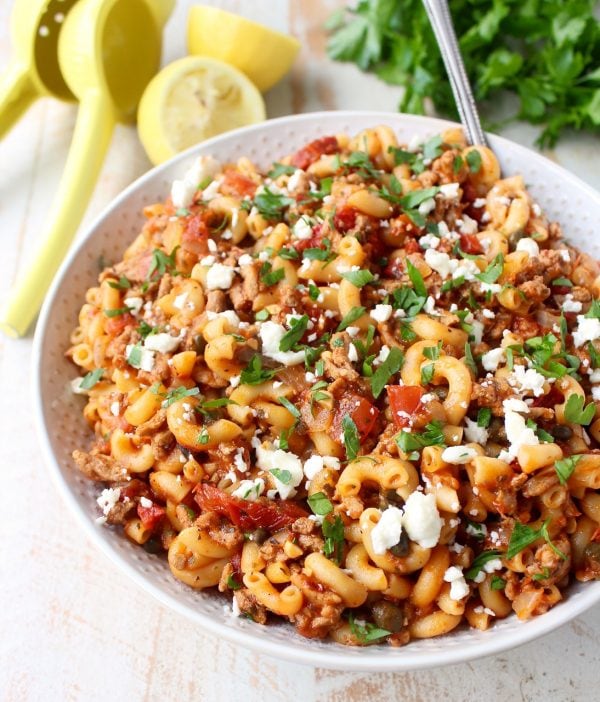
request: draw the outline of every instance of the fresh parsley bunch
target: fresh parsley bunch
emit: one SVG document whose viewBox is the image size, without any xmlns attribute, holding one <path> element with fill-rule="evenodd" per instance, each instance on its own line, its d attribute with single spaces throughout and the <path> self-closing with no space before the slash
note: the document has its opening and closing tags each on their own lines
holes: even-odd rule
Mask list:
<svg viewBox="0 0 600 702">
<path fill-rule="evenodd" d="M 553 146 L 566 128 L 597 133 L 600 127 L 600 23 L 593 15 L 596 0 L 451 0 L 450 8 L 467 70 L 476 98 L 483 108 L 496 102 L 499 94 L 506 91 L 518 95 L 519 107 L 514 117 L 545 126 L 537 141 L 542 146 Z M 337 60 L 354 62 L 363 70 L 373 70 L 383 81 L 406 87 L 399 109 L 404 112 L 424 114 L 426 99 L 430 99 L 440 114 L 457 117 L 454 101 L 439 51 L 421 0 L 360 0 L 349 16 L 342 7 L 328 20 L 327 27 L 332 33 L 328 45 L 329 56 Z"/>
</svg>

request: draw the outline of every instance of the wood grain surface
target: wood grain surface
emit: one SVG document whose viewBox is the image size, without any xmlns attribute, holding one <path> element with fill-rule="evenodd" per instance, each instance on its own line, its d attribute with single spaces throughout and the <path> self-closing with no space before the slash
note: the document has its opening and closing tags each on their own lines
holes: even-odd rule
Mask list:
<svg viewBox="0 0 600 702">
<path fill-rule="evenodd" d="M 0 520 L 0 700 L 8 702 L 81 700 L 86 702 L 155 701 L 312 702 L 361 702 L 365 700 L 508 700 L 584 702 L 600 699 L 599 684 L 600 607 L 549 636 L 508 653 L 469 664 L 405 674 L 355 674 L 308 668 L 254 654 L 207 634 L 178 615 L 160 605 L 135 586 L 86 539 L 54 489 L 43 466 L 33 430 L 29 384 L 31 337 L 14 342 L 0 337 L 0 409 L 2 497 Z M 36 247 L 70 141 L 77 108 L 47 99 L 37 103 L 0 145 L 0 301 L 5 301 L 9 290 Z M 297 35 L 304 47 L 291 75 L 267 94 L 269 117 L 320 109 L 355 108 L 395 110 L 400 90 L 385 86 L 349 65 L 334 64 L 325 58 L 322 22 L 339 3 L 331 0 L 224 0 L 212 3 Z M 125 186 L 149 167 L 133 127 L 119 126 L 85 219 L 89 220 Z M 550 156 L 600 188 L 600 146 L 588 136 L 566 138 Z M 165 33 L 164 62 L 184 55 L 185 19 L 191 0 L 179 0 Z M 11 51 L 7 27 L 13 0 L 0 0 L 0 66 L 6 67 Z M 514 124 L 504 134 L 529 146 L 535 137 L 535 129 Z"/>
</svg>

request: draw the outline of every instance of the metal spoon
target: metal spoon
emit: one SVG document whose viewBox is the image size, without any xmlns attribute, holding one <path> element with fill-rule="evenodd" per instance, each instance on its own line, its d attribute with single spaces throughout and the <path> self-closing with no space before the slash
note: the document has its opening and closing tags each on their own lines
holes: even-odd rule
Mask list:
<svg viewBox="0 0 600 702">
<path fill-rule="evenodd" d="M 488 145 L 481 123 L 469 81 L 462 58 L 450 14 L 447 0 L 422 0 L 439 46 L 446 70 L 448 74 L 461 121 L 465 129 L 467 138 L 470 144 L 477 145 Z"/>
</svg>

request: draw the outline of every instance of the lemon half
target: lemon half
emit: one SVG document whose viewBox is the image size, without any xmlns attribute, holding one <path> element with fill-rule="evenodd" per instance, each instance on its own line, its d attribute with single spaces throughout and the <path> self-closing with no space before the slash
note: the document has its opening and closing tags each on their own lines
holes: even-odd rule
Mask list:
<svg viewBox="0 0 600 702">
<path fill-rule="evenodd" d="M 218 8 L 199 5 L 191 8 L 188 17 L 187 34 L 188 50 L 191 55 L 209 56 L 223 61 L 241 70 L 263 92 L 267 91 L 289 71 L 300 49 L 300 42 L 295 38 L 270 29 L 260 24 Z"/>
<path fill-rule="evenodd" d="M 266 116 L 264 100 L 255 85 L 240 71 L 220 61 L 207 57 L 190 56 L 171 63 L 154 77 L 145 90 L 138 109 L 138 133 L 148 156 L 155 165 L 163 162 L 187 148 L 208 138 L 232 129 L 263 121 Z"/>
</svg>

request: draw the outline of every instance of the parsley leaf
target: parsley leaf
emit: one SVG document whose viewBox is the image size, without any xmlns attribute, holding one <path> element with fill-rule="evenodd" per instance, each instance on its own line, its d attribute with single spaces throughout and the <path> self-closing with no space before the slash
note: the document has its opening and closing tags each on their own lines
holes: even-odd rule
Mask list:
<svg viewBox="0 0 600 702">
<path fill-rule="evenodd" d="M 116 289 L 122 290 L 131 288 L 131 283 L 125 275 L 121 275 L 118 281 L 108 281 L 109 287 Z"/>
<path fill-rule="evenodd" d="M 310 321 L 308 315 L 303 315 L 298 318 L 292 318 L 290 322 L 290 330 L 284 334 L 280 341 L 279 350 L 285 352 L 290 351 L 300 340 L 304 335 L 308 327 L 309 321 Z"/>
<path fill-rule="evenodd" d="M 410 432 L 403 429 L 395 438 L 397 445 L 403 452 L 408 454 L 413 451 L 420 451 L 423 447 L 435 445 L 445 446 L 445 437 L 443 431 L 443 426 L 440 421 L 434 420 L 426 425 L 425 431 L 421 433 L 415 432 Z"/>
<path fill-rule="evenodd" d="M 476 278 L 484 283 L 491 284 L 495 283 L 502 273 L 503 270 L 504 260 L 503 254 L 499 253 L 483 272 L 475 275 Z"/>
<path fill-rule="evenodd" d="M 565 406 L 564 415 L 566 420 L 572 423 L 586 426 L 590 424 L 595 414 L 595 405 L 593 402 L 584 407 L 585 400 L 583 396 L 572 393 L 568 398 Z"/>
<path fill-rule="evenodd" d="M 278 402 L 284 407 L 296 418 L 300 418 L 301 414 L 299 409 L 291 402 L 283 396 L 278 397 Z"/>
<path fill-rule="evenodd" d="M 416 294 L 421 297 L 427 298 L 427 290 L 422 276 L 418 269 L 415 267 L 409 259 L 407 259 L 406 264 L 407 272 L 412 283 Z"/>
<path fill-rule="evenodd" d="M 99 381 L 103 376 L 105 372 L 103 368 L 98 368 L 86 374 L 82 379 L 79 385 L 79 389 L 88 390 L 94 387 Z"/>
<path fill-rule="evenodd" d="M 500 577 L 501 576 L 494 575 L 490 582 L 490 586 L 492 590 L 503 590 L 506 586 L 506 580 Z"/>
<path fill-rule="evenodd" d="M 393 347 L 385 360 L 377 369 L 370 380 L 372 393 L 375 398 L 378 398 L 391 377 L 400 370 L 404 361 L 404 355 L 399 347 Z"/>
<path fill-rule="evenodd" d="M 178 247 L 177 245 L 169 255 L 159 249 L 153 249 L 150 265 L 145 279 L 147 284 L 160 278 L 168 272 L 174 272 L 176 264 L 175 258 Z"/>
<path fill-rule="evenodd" d="M 269 471 L 277 480 L 285 485 L 289 485 L 292 479 L 292 475 L 289 470 L 283 469 L 274 468 Z"/>
<path fill-rule="evenodd" d="M 342 549 L 344 542 L 344 523 L 337 514 L 332 522 L 328 518 L 323 521 L 322 527 L 323 535 L 325 539 L 323 550 L 324 555 L 334 561 L 339 565 L 341 561 Z"/>
<path fill-rule="evenodd" d="M 263 369 L 261 355 L 255 354 L 251 359 L 245 369 L 240 373 L 240 381 L 242 384 L 257 385 L 272 379 L 279 369 Z"/>
<path fill-rule="evenodd" d="M 347 460 L 351 461 L 356 458 L 360 449 L 360 436 L 356 425 L 352 418 L 346 414 L 343 418 L 341 423 L 343 432 L 343 441 L 345 448 Z"/>
<path fill-rule="evenodd" d="M 482 164 L 482 159 L 480 154 L 477 149 L 473 149 L 467 153 L 466 158 L 467 163 L 471 172 L 475 174 L 479 172 Z"/>
<path fill-rule="evenodd" d="M 157 383 L 157 387 L 153 386 L 150 390 L 155 394 L 161 394 L 165 397 L 161 405 L 166 408 L 178 401 L 187 397 L 195 396 L 199 394 L 199 388 L 195 387 L 189 389 L 184 386 L 180 386 L 176 388 L 171 389 L 165 394 L 159 392 Z"/>
<path fill-rule="evenodd" d="M 366 310 L 362 305 L 358 307 L 353 307 L 343 318 L 339 324 L 336 331 L 339 332 L 344 331 L 347 327 L 351 326 L 356 321 L 364 314 Z"/>
<path fill-rule="evenodd" d="M 559 460 L 555 462 L 555 469 L 561 485 L 565 485 L 568 480 L 573 473 L 577 464 L 583 456 L 580 454 L 576 455 L 573 455 L 567 458 Z"/>
<path fill-rule="evenodd" d="M 487 407 L 479 409 L 477 417 L 477 424 L 479 427 L 486 428 L 489 426 L 491 420 L 492 414 L 491 409 Z"/>
<path fill-rule="evenodd" d="M 280 268 L 273 270 L 271 262 L 265 261 L 262 265 L 260 271 L 260 277 L 263 283 L 268 286 L 271 286 L 281 281 L 285 276 L 285 272 L 284 268 Z"/>
<path fill-rule="evenodd" d="M 263 192 L 256 195 L 253 201 L 254 205 L 262 216 L 269 220 L 279 220 L 283 218 L 283 210 L 290 206 L 296 204 L 296 200 L 290 197 L 272 192 L 268 187 L 265 187 Z"/>
<path fill-rule="evenodd" d="M 382 628 L 379 628 L 373 624 L 370 623 L 360 624 L 356 621 L 352 612 L 349 615 L 348 622 L 352 633 L 361 644 L 368 644 L 373 643 L 391 634 L 392 632 Z"/>
<path fill-rule="evenodd" d="M 373 281 L 376 277 L 368 270 L 359 270 L 357 271 L 348 271 L 341 274 L 343 278 L 347 280 L 355 286 L 361 288 L 365 285 Z"/>
<path fill-rule="evenodd" d="M 333 505 L 323 492 L 318 492 L 309 496 L 307 499 L 308 504 L 315 515 L 321 516 L 325 516 L 333 511 Z"/>
<path fill-rule="evenodd" d="M 406 210 L 409 210 L 417 207 L 424 202 L 434 197 L 439 191 L 439 187 L 435 186 L 430 188 L 418 190 L 413 190 L 399 200 L 400 205 Z"/>
<path fill-rule="evenodd" d="M 510 560 L 524 549 L 539 539 L 543 537 L 555 553 L 565 561 L 566 555 L 561 552 L 552 542 L 547 529 L 551 518 L 548 518 L 538 530 L 516 521 L 513 529 L 506 554 L 506 558 Z"/>
<path fill-rule="evenodd" d="M 480 553 L 476 556 L 470 568 L 464 574 L 465 579 L 474 580 L 482 569 L 486 563 L 501 556 L 500 550 L 488 550 Z"/>
<path fill-rule="evenodd" d="M 283 164 L 278 162 L 274 162 L 273 167 L 267 174 L 269 178 L 273 180 L 277 179 L 280 175 L 291 175 L 297 170 L 294 166 Z"/>
<path fill-rule="evenodd" d="M 432 363 L 421 366 L 421 376 L 420 378 L 422 387 L 431 383 L 435 372 L 435 363 Z"/>
</svg>

